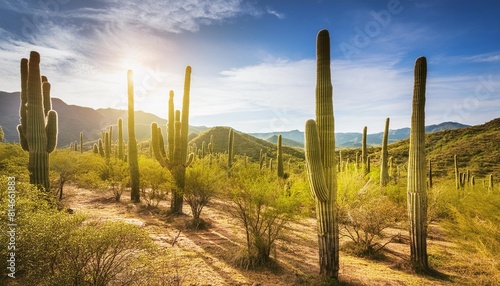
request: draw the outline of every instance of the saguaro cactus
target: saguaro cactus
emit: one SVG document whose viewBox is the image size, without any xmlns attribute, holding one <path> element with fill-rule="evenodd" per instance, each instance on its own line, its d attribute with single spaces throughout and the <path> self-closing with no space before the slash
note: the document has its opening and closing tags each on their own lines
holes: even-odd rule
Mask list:
<svg viewBox="0 0 500 286">
<path fill-rule="evenodd" d="M 282 143 L 282 136 L 281 133 L 278 137 L 277 146 L 277 173 L 278 177 L 283 178 L 285 177 L 284 167 L 283 162 Z"/>
<path fill-rule="evenodd" d="M 119 119 L 118 120 L 118 158 L 121 160 L 123 160 L 124 153 L 123 150 L 124 149 L 123 142 L 123 131 L 122 127 L 123 123 L 121 118 Z"/>
<path fill-rule="evenodd" d="M 490 174 L 489 176 L 489 180 L 488 189 L 491 193 L 492 192 L 494 187 L 493 176 L 493 174 Z"/>
<path fill-rule="evenodd" d="M 234 159 L 234 132 L 232 128 L 229 129 L 228 142 L 228 164 L 227 162 L 228 168 L 228 174 L 230 177 Z"/>
<path fill-rule="evenodd" d="M 127 159 L 129 164 L 130 175 L 131 185 L 131 199 L 134 203 L 138 203 L 140 200 L 140 181 L 138 161 L 137 148 L 137 143 L 135 135 L 134 96 L 133 71 L 129 70 L 127 74 L 128 84 L 128 155 Z"/>
<path fill-rule="evenodd" d="M 367 126 L 364 126 L 362 136 L 362 155 L 361 153 L 362 161 L 362 167 L 363 171 L 365 174 L 369 173 L 368 166 L 368 162 L 367 143 Z"/>
<path fill-rule="evenodd" d="M 414 74 L 414 84 L 412 110 L 410 139 L 407 188 L 407 197 L 410 228 L 411 261 L 414 267 L 419 270 L 428 270 L 428 265 L 427 246 L 426 242 L 427 236 L 427 203 L 426 180 L 425 136 L 425 96 L 427 68 L 426 57 L 421 57 L 416 60 Z"/>
<path fill-rule="evenodd" d="M 49 154 L 56 148 L 58 131 L 57 122 L 57 113 L 51 109 L 50 85 L 46 77 L 40 77 L 40 55 L 33 50 L 30 54 L 30 59 L 21 59 L 21 91 L 20 124 L 18 128 L 21 146 L 25 151 L 29 151 L 29 159 L 28 168 L 30 175 L 30 183 L 43 187 L 46 191 L 50 191 L 49 166 Z"/>
<path fill-rule="evenodd" d="M 321 274 L 331 278 L 338 279 L 339 261 L 339 243 L 338 222 L 336 204 L 337 178 L 336 173 L 333 105 L 330 65 L 330 38 L 327 30 L 323 30 L 318 33 L 317 40 L 317 70 L 316 93 L 316 120 L 307 120 L 305 127 L 305 148 L 306 164 L 311 194 L 315 201 L 318 229 L 319 261 Z"/>
<path fill-rule="evenodd" d="M 185 170 L 190 165 L 194 158 L 194 152 L 187 155 L 188 145 L 187 139 L 189 130 L 188 120 L 189 110 L 190 79 L 191 77 L 191 66 L 186 67 L 184 90 L 182 111 L 182 122 L 181 119 L 181 114 L 180 110 L 174 111 L 174 93 L 170 90 L 169 98 L 167 130 L 168 154 L 164 147 L 163 140 L 161 132 L 156 123 L 152 123 L 151 128 L 153 152 L 156 159 L 162 166 L 170 170 L 174 178 L 176 186 L 171 199 L 171 214 L 182 214 L 183 193 L 185 182 Z"/>
<path fill-rule="evenodd" d="M 80 153 L 83 153 L 83 132 L 80 132 Z"/>
<path fill-rule="evenodd" d="M 389 127 L 390 119 L 386 118 L 385 126 L 382 143 L 381 157 L 380 168 L 380 184 L 382 187 L 386 186 L 389 181 L 388 159 L 388 139 Z"/>
</svg>

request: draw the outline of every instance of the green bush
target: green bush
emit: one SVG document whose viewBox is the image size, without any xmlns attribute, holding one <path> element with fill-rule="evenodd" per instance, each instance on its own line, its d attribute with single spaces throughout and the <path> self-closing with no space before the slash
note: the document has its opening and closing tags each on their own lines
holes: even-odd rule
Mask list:
<svg viewBox="0 0 500 286">
<path fill-rule="evenodd" d="M 173 179 L 170 172 L 165 168 L 163 168 L 157 160 L 150 158 L 141 155 L 138 160 L 140 176 L 140 193 L 141 197 L 146 203 L 148 207 L 157 207 L 161 201 L 165 200 L 170 189 L 171 191 L 173 184 Z"/>
<path fill-rule="evenodd" d="M 265 264 L 270 261 L 270 254 L 276 240 L 280 238 L 286 225 L 298 215 L 300 211 L 301 202 L 298 195 L 291 189 L 286 186 L 286 182 L 277 177 L 275 173 L 268 170 L 259 170 L 258 166 L 254 165 L 238 170 L 231 178 L 230 189 L 231 199 L 233 203 L 232 213 L 238 219 L 245 230 L 247 246 L 246 252 L 237 263 L 246 268 L 252 267 Z"/>
<path fill-rule="evenodd" d="M 195 161 L 186 171 L 184 191 L 184 201 L 190 206 L 193 217 L 190 225 L 196 229 L 204 227 L 205 223 L 200 217 L 202 210 L 217 194 L 220 190 L 219 189 L 222 184 L 221 181 L 226 174 L 214 164 L 210 166 L 207 158 L 203 158 L 203 159 Z"/>
<path fill-rule="evenodd" d="M 118 222 L 109 222 L 101 223 L 85 221 L 85 217 L 58 211 L 54 197 L 50 194 L 40 191 L 35 187 L 26 183 L 16 182 L 15 221 L 17 225 L 15 240 L 15 271 L 16 282 L 20 285 L 90 285 L 127 284 L 137 273 L 131 276 L 131 271 L 143 252 L 151 247 L 151 242 L 147 234 L 136 226 Z M 4 176 L 0 176 L 0 202 L 1 212 L 0 223 L 5 226 L 11 223 L 7 212 L 9 203 L 7 194 L 9 178 Z M 0 252 L 1 257 L 9 257 L 10 250 L 6 247 L 1 247 Z M 0 238 L 0 245 L 8 245 L 10 238 L 3 234 Z M 9 278 L 5 270 L 0 278 L 0 284 L 6 284 Z"/>
</svg>

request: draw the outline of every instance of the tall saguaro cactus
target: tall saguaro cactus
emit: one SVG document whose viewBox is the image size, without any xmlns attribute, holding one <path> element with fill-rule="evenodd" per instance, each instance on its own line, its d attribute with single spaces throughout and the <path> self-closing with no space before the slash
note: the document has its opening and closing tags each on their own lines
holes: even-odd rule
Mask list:
<svg viewBox="0 0 500 286">
<path fill-rule="evenodd" d="M 380 175 L 380 185 L 382 186 L 386 186 L 389 181 L 388 160 L 388 141 L 389 125 L 390 119 L 386 118 L 385 128 L 384 131 L 382 143 L 381 157 L 380 170 L 381 174 Z"/>
<path fill-rule="evenodd" d="M 117 155 L 120 160 L 123 160 L 124 155 L 123 150 L 124 149 L 123 142 L 123 129 L 122 125 L 123 125 L 121 117 L 118 121 L 117 126 L 118 124 L 118 153 Z"/>
<path fill-rule="evenodd" d="M 228 141 L 228 175 L 231 176 L 233 163 L 234 161 L 234 131 L 231 127 L 229 130 Z"/>
<path fill-rule="evenodd" d="M 282 142 L 282 134 L 278 135 L 277 146 L 277 173 L 278 177 L 283 178 L 285 178 L 285 175 L 283 161 Z"/>
<path fill-rule="evenodd" d="M 40 72 L 40 55 L 33 50 L 30 54 L 30 59 L 21 59 L 21 91 L 20 124 L 18 128 L 21 146 L 25 151 L 29 151 L 29 159 L 28 168 L 30 176 L 30 183 L 43 187 L 46 191 L 50 191 L 49 166 L 49 154 L 56 148 L 58 131 L 57 122 L 57 113 L 51 109 L 50 85 L 46 77 L 41 77 Z"/>
<path fill-rule="evenodd" d="M 367 143 L 367 126 L 364 126 L 362 136 L 362 151 L 361 155 L 362 165 L 363 172 L 366 174 L 369 173 L 368 166 L 368 162 Z"/>
<path fill-rule="evenodd" d="M 411 124 L 407 185 L 407 198 L 410 229 L 411 262 L 416 269 L 424 271 L 428 269 L 427 242 L 427 203 L 426 180 L 425 132 L 425 96 L 426 86 L 427 64 L 425 57 L 421 57 L 416 60 L 414 74 L 414 83 Z"/>
<path fill-rule="evenodd" d="M 174 178 L 176 186 L 171 199 L 171 214 L 181 214 L 183 203 L 183 193 L 185 182 L 185 170 L 190 165 L 194 158 L 193 152 L 188 155 L 188 144 L 187 140 L 189 129 L 188 121 L 189 113 L 190 82 L 191 76 L 191 66 L 186 66 L 182 113 L 182 121 L 181 118 L 181 111 L 174 111 L 174 93 L 170 90 L 168 105 L 167 139 L 168 145 L 168 152 L 165 150 L 161 130 L 156 123 L 152 123 L 151 128 L 153 152 L 156 159 L 162 166 L 170 170 Z"/>
<path fill-rule="evenodd" d="M 128 155 L 127 159 L 129 164 L 130 175 L 131 185 L 131 199 L 134 203 L 138 203 L 140 200 L 140 181 L 138 161 L 137 148 L 137 143 L 135 135 L 134 97 L 133 70 L 128 70 L 127 76 L 128 82 Z"/>
<path fill-rule="evenodd" d="M 305 150 L 307 170 L 311 194 L 315 201 L 317 218 L 320 274 L 331 278 L 338 279 L 339 263 L 339 241 L 338 222 L 336 204 L 337 183 L 336 170 L 333 103 L 330 64 L 330 38 L 327 30 L 323 30 L 318 33 L 317 40 L 317 70 L 316 93 L 316 120 L 307 120 L 305 127 Z"/>
</svg>

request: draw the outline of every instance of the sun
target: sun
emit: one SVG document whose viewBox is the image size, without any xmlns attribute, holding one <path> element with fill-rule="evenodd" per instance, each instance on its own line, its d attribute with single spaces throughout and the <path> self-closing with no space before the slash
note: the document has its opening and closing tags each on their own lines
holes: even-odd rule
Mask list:
<svg viewBox="0 0 500 286">
<path fill-rule="evenodd" d="M 136 59 L 131 57 L 127 57 L 127 58 L 122 59 L 121 63 L 121 67 L 125 70 L 131 70 L 135 73 L 140 73 L 145 69 L 144 67 L 139 60 Z"/>
</svg>

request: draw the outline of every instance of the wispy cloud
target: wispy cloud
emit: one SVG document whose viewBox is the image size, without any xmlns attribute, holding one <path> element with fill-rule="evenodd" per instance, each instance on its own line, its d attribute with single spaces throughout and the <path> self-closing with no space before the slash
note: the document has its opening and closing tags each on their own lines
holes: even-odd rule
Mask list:
<svg viewBox="0 0 500 286">
<path fill-rule="evenodd" d="M 281 13 L 276 10 L 269 7 L 266 10 L 267 13 L 275 16 L 279 19 L 283 19 L 285 18 L 285 14 L 283 13 Z"/>
</svg>

